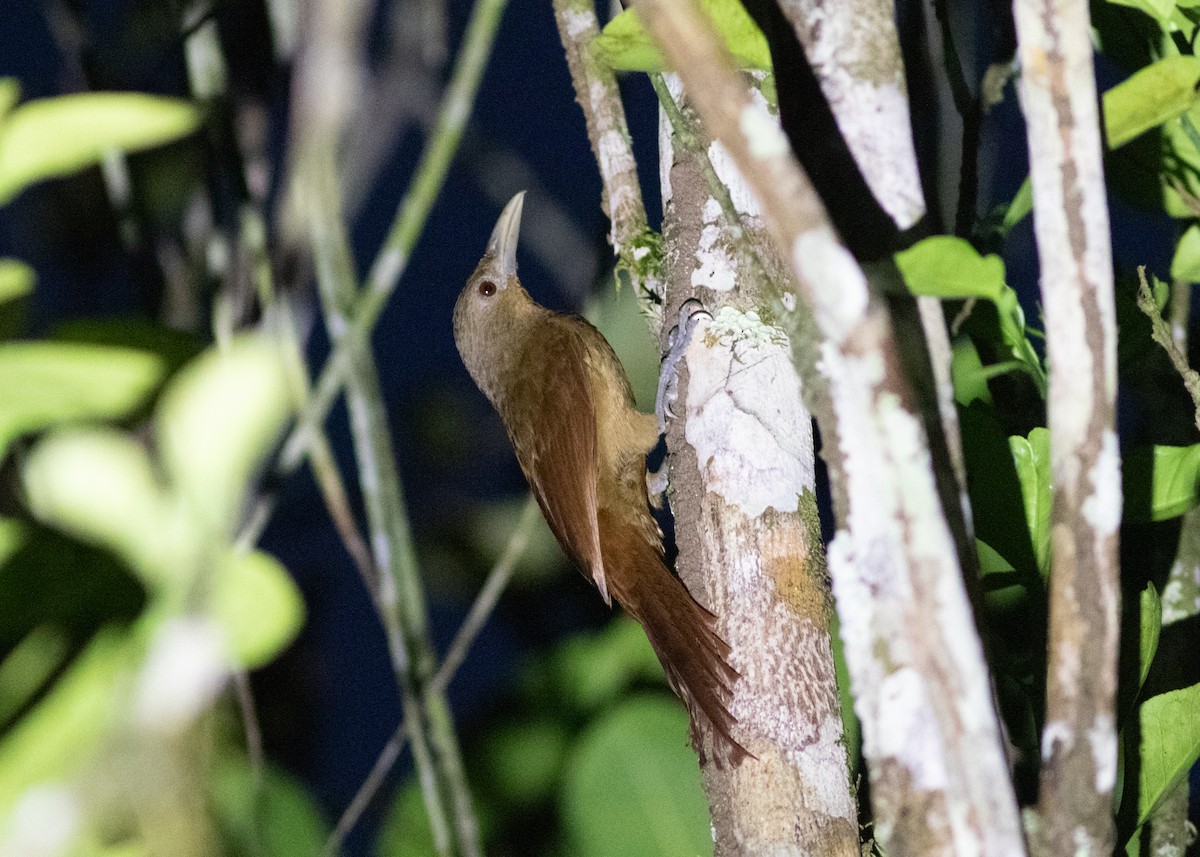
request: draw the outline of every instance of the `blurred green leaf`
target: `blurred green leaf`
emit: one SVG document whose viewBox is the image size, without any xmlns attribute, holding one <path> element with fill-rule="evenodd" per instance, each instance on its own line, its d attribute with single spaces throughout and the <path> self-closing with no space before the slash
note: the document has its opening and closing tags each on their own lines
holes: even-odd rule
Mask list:
<svg viewBox="0 0 1200 857">
<path fill-rule="evenodd" d="M 109 150 L 133 151 L 153 147 L 189 134 L 199 126 L 200 115 L 194 106 L 181 100 L 133 93 L 85 93 L 31 101 L 14 109 L 0 127 L 0 204 L 8 202 L 27 185 L 47 178 L 69 174 L 96 163 Z"/>
<path fill-rule="evenodd" d="M 13 519 L 0 517 L 0 566 L 4 565 L 11 557 L 25 545 L 28 537 L 28 529 L 22 522 Z"/>
<path fill-rule="evenodd" d="M 0 458 L 6 453 L 8 444 L 21 435 L 64 422 L 119 418 L 139 406 L 155 389 L 163 375 L 162 362 L 151 355 L 129 349 L 46 342 L 12 342 L 0 344 L 0 389 L 5 393 L 0 399 Z"/>
<path fill-rule="evenodd" d="M 1103 108 L 1107 143 L 1110 149 L 1115 149 L 1144 133 L 1183 113 L 1197 102 L 1196 86 L 1200 81 L 1200 58 L 1188 54 L 1164 58 L 1141 69 L 1103 94 Z M 1165 5 L 1173 7 L 1173 3 L 1167 0 Z"/>
<path fill-rule="evenodd" d="M 1140 826 L 1150 815 L 1164 796 L 1185 776 L 1200 757 L 1200 719 L 1195 715 L 1200 708 L 1200 683 L 1153 696 L 1142 703 L 1139 709 L 1140 729 L 1136 824 Z M 1125 794 L 1127 798 L 1132 796 L 1132 790 L 1126 787 Z"/>
<path fill-rule="evenodd" d="M 1177 281 L 1196 282 L 1200 281 L 1200 225 L 1193 224 L 1184 233 L 1176 247 L 1171 264 L 1170 271 L 1171 278 Z"/>
<path fill-rule="evenodd" d="M 1144 684 L 1157 649 L 1161 631 L 1163 614 L 1161 598 L 1153 584 L 1147 584 L 1140 594 L 1139 687 Z"/>
<path fill-rule="evenodd" d="M 1049 573 L 1050 551 L 1050 521 L 1052 498 L 1051 473 L 1049 455 L 1049 433 L 1045 428 L 1037 427 L 1030 432 L 1027 438 L 1016 436 L 1008 438 L 1022 492 L 1026 520 L 1038 567 L 1044 576 Z"/>
<path fill-rule="evenodd" d="M 480 505 L 469 516 L 469 531 L 471 539 L 480 556 L 489 564 L 499 560 L 512 534 L 518 527 L 529 496 L 523 495 Z M 555 573 L 560 573 L 567 561 L 558 543 L 543 516 L 538 512 L 529 532 L 525 549 L 515 564 L 514 575 L 515 583 L 543 580 Z"/>
<path fill-rule="evenodd" d="M 436 857 L 438 852 L 434 844 L 420 789 L 415 781 L 410 780 L 399 789 L 377 837 L 375 852 L 380 857 Z"/>
<path fill-rule="evenodd" d="M 130 645 L 122 633 L 110 631 L 99 634 L 56 683 L 49 693 L 0 740 L 0 818 L 4 818 L 24 790 L 39 783 L 57 779 L 78 768 L 84 759 L 91 755 L 107 731 L 119 705 L 127 693 L 125 674 L 132 664 Z"/>
<path fill-rule="evenodd" d="M 1026 178 L 1005 211 L 1000 230 L 1003 237 L 1031 212 L 1033 207 L 1033 199 L 1031 181 Z"/>
<path fill-rule="evenodd" d="M 640 625 L 623 614 L 597 634 L 576 636 L 565 642 L 554 655 L 553 667 L 563 698 L 586 712 L 593 711 L 619 696 L 638 679 L 651 678 L 663 681 L 662 668 Z"/>
<path fill-rule="evenodd" d="M 252 669 L 267 664 L 294 638 L 304 623 L 304 604 L 298 588 L 283 566 L 274 557 L 259 551 L 246 554 L 231 554 L 218 568 L 214 588 L 214 616 L 225 630 L 232 652 L 242 666 Z"/>
<path fill-rule="evenodd" d="M 1142 11 L 1153 18 L 1165 27 L 1169 22 L 1175 7 L 1175 0 L 1107 0 L 1114 5 L 1124 6 Z"/>
<path fill-rule="evenodd" d="M 739 0 L 700 0 L 700 7 L 708 13 L 739 68 L 771 71 L 770 52 L 765 38 Z M 630 71 L 663 71 L 663 60 L 653 41 L 645 31 L 633 10 L 625 10 L 617 15 L 604 27 L 601 35 L 596 41 L 596 50 L 614 69 Z"/>
<path fill-rule="evenodd" d="M 709 816 L 701 785 L 696 755 L 687 747 L 689 720 L 683 706 L 663 698 L 634 698 L 625 702 L 589 729 L 576 745 L 569 761 L 561 801 L 570 853 L 576 857 L 643 857 L 711 854 L 713 849 Z"/>
<path fill-rule="evenodd" d="M 981 575 L 1000 574 L 1013 571 L 1013 566 L 993 548 L 976 538 L 976 545 Z"/>
<path fill-rule="evenodd" d="M 18 79 L 11 77 L 0 77 L 0 128 L 19 99 L 20 95 L 20 85 Z"/>
<path fill-rule="evenodd" d="M 952 347 L 951 376 L 956 402 L 965 408 L 977 400 L 991 405 L 992 399 L 987 383 L 990 375 L 983 366 L 976 347 L 969 337 L 962 336 L 956 339 Z"/>
<path fill-rule="evenodd" d="M 292 409 L 282 362 L 276 349 L 268 341 L 245 336 L 235 341 L 226 349 L 211 349 L 179 372 L 160 400 L 155 421 L 160 454 L 173 488 L 189 503 L 192 514 L 203 517 L 203 523 L 214 533 L 226 532 L 241 505 L 247 483 L 280 432 Z"/>
<path fill-rule="evenodd" d="M 72 318 L 57 324 L 51 329 L 50 338 L 57 341 L 131 348 L 157 356 L 163 362 L 166 376 L 172 375 L 202 352 L 203 348 L 197 337 L 190 332 L 168 328 L 145 319 L 133 317 Z"/>
<path fill-rule="evenodd" d="M 500 798 L 511 807 L 518 809 L 527 808 L 550 796 L 558 784 L 568 744 L 567 728 L 562 722 L 548 720 L 503 725 L 490 732 L 482 751 L 482 768 L 493 782 Z"/>
<path fill-rule="evenodd" d="M 4 727 L 12 716 L 26 705 L 60 666 L 68 653 L 68 640 L 60 630 L 48 625 L 43 625 L 36 628 L 23 638 L 19 644 L 0 661 L 0 730 Z"/>
<path fill-rule="evenodd" d="M 290 857 L 320 854 L 330 831 L 315 800 L 297 781 L 275 766 L 266 765 L 260 793 L 255 801 L 255 776 L 250 764 L 244 757 L 225 754 L 216 762 L 210 785 L 210 796 L 219 825 L 232 852 L 237 857 Z"/>
<path fill-rule="evenodd" d="M 24 470 L 24 482 L 35 517 L 83 540 L 109 548 L 125 559 L 149 587 L 159 587 L 167 583 L 190 582 L 191 554 L 197 537 L 189 532 L 160 485 L 149 460 L 142 448 L 127 436 L 105 429 L 69 429 L 47 437 L 33 448 Z"/>
<path fill-rule="evenodd" d="M 0 258 L 0 340 L 8 340 L 19 334 L 24 326 L 26 310 L 29 298 L 35 284 L 36 276 L 32 268 L 23 262 L 9 258 Z"/>
</svg>

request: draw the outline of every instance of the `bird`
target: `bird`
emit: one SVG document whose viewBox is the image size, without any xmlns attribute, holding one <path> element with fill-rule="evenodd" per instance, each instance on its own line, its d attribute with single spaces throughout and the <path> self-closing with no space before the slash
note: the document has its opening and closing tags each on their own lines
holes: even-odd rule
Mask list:
<svg viewBox="0 0 1200 857">
<path fill-rule="evenodd" d="M 637 410 L 628 378 L 613 349 L 597 329 L 580 316 L 556 313 L 535 302 L 518 279 L 516 255 L 525 191 L 516 194 L 501 212 L 481 259 L 457 299 L 453 315 L 454 340 L 468 373 L 501 417 L 522 470 L 546 520 L 566 555 L 594 584 L 609 607 L 614 599 L 643 627 L 673 689 L 688 707 L 692 722 L 691 739 L 703 763 L 707 759 L 696 724 L 710 723 L 716 761 L 738 763 L 751 754 L 733 737 L 736 720 L 729 710 L 738 673 L 730 664 L 730 648 L 718 633 L 716 615 L 698 602 L 665 563 L 661 532 L 650 509 L 645 457 L 658 443 L 660 419 Z"/>
</svg>

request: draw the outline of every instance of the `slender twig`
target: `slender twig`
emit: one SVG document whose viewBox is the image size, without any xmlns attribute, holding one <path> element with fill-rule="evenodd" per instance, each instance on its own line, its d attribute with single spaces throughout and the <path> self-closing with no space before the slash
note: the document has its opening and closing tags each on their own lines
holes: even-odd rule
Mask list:
<svg viewBox="0 0 1200 857">
<path fill-rule="evenodd" d="M 538 508 L 535 501 L 528 500 L 503 552 L 489 573 L 485 582 L 446 653 L 437 672 L 429 683 L 429 690 L 438 693 L 443 692 L 464 660 L 471 646 L 494 609 L 527 545 L 528 539 L 537 520 Z"/>
<path fill-rule="evenodd" d="M 1050 578 L 1046 719 L 1041 742 L 1042 764 L 1034 847 L 1042 854 L 1108 855 L 1113 852 L 1114 829 L 1111 804 L 1118 768 L 1115 702 L 1117 681 L 1120 587 L 1118 534 L 1121 518 L 1120 456 L 1115 428 L 1116 328 L 1107 198 L 1103 177 L 1103 153 L 1087 0 L 1016 0 L 1014 10 L 1021 75 L 1018 86 L 1027 130 L 1034 215 L 1049 360 L 1048 415 L 1053 493 L 1051 516 L 1053 569 Z"/>
<path fill-rule="evenodd" d="M 1179 374 L 1195 408 L 1194 418 L 1196 426 L 1200 430 L 1200 373 L 1190 367 L 1187 357 L 1177 344 L 1170 325 L 1163 317 L 1156 304 L 1153 294 L 1146 277 L 1144 266 L 1138 266 L 1139 288 L 1137 298 L 1137 306 L 1150 319 L 1152 339 L 1160 345 L 1167 354 L 1175 369 Z"/>
<path fill-rule="evenodd" d="M 806 385 L 814 383 L 812 403 L 829 450 L 840 529 L 829 549 L 829 560 L 847 658 L 857 691 L 856 710 L 862 714 L 879 838 L 887 850 L 942 854 L 1022 854 L 1023 837 L 982 652 L 963 584 L 955 544 L 941 509 L 920 414 L 912 412 L 913 393 L 900 373 L 883 369 L 899 363 L 899 350 L 880 301 L 870 293 L 865 274 L 836 236 L 812 183 L 793 157 L 786 137 L 766 109 L 753 102 L 707 17 L 686 0 L 637 0 L 633 6 L 681 80 L 711 135 L 721 142 L 761 203 L 765 221 L 794 280 L 764 284 L 779 322 L 786 328 Z M 801 307 L 815 329 L 805 332 L 789 306 Z M 897 733 L 897 722 L 923 725 Z M 926 776 L 932 764 L 938 771 L 936 782 Z"/>
<path fill-rule="evenodd" d="M 588 135 L 603 183 L 602 205 L 612 224 L 609 239 L 618 258 L 618 272 L 623 271 L 628 275 L 643 306 L 658 317 L 664 294 L 660 240 L 649 229 L 629 133 L 619 89 L 613 69 L 595 54 L 595 39 L 600 33 L 593 0 L 554 0 L 555 17 L 577 97 L 584 114 Z"/>
<path fill-rule="evenodd" d="M 340 850 L 345 838 L 354 828 L 393 768 L 407 740 L 406 722 L 402 721 L 381 751 L 371 770 L 340 817 L 334 829 L 327 840 L 322 852 L 322 857 L 332 857 Z"/>
<path fill-rule="evenodd" d="M 365 289 L 358 297 L 350 315 L 344 343 L 335 347 L 318 380 L 313 395 L 285 443 L 276 468 L 283 474 L 292 472 L 302 460 L 315 426 L 322 424 L 342 384 L 348 367 L 349 355 L 366 343 L 382 310 L 401 277 L 443 183 L 470 114 L 481 76 L 492 49 L 501 15 L 508 0 L 478 0 L 472 13 L 432 135 L 423 152 L 411 185 L 399 207 L 385 243 L 372 266 Z"/>
</svg>

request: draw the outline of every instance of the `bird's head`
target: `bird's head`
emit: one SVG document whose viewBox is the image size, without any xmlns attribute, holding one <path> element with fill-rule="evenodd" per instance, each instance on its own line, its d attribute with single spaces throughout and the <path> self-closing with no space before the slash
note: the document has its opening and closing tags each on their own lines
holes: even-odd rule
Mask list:
<svg viewBox="0 0 1200 857">
<path fill-rule="evenodd" d="M 471 376 L 491 399 L 497 377 L 513 354 L 515 342 L 536 306 L 521 285 L 517 275 L 516 256 L 525 191 L 520 191 L 508 202 L 497 221 L 482 258 L 460 294 L 454 309 L 453 324 L 456 345 Z"/>
</svg>

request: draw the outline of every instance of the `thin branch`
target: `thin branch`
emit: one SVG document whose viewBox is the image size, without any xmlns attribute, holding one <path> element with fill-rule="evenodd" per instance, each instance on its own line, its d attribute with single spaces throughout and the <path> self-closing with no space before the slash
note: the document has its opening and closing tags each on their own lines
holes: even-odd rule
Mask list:
<svg viewBox="0 0 1200 857">
<path fill-rule="evenodd" d="M 792 156 L 787 139 L 767 111 L 753 103 L 707 18 L 684 0 L 639 0 L 634 6 L 684 84 L 711 134 L 722 143 L 762 204 L 765 222 L 795 277 L 796 292 L 774 293 L 772 304 L 789 335 L 824 436 L 833 476 L 840 528 L 829 548 L 829 561 L 846 650 L 863 721 L 878 836 L 889 853 L 1018 855 L 1024 852 L 1022 832 L 984 662 L 950 530 L 942 513 L 920 417 L 907 407 L 913 395 L 899 371 L 898 349 L 880 302 L 870 292 L 865 275 L 837 238 L 809 180 Z M 806 337 L 789 305 L 802 306 L 820 339 Z"/>
<path fill-rule="evenodd" d="M 609 240 L 618 258 L 618 270 L 627 273 L 644 307 L 660 311 L 664 293 L 661 271 L 661 249 L 658 237 L 649 229 L 623 106 L 614 71 L 595 52 L 595 39 L 600 33 L 593 0 L 554 0 L 555 18 L 568 63 L 578 102 L 583 110 L 589 138 L 603 184 L 602 205 L 612 224 Z"/>
<path fill-rule="evenodd" d="M 288 474 L 298 466 L 306 451 L 314 428 L 323 422 L 344 381 L 351 354 L 368 342 L 375 323 L 399 281 L 444 181 L 470 114 L 484 68 L 490 55 L 506 0 L 478 0 L 473 10 L 433 132 L 423 152 L 410 187 L 399 206 L 388 236 L 371 269 L 365 290 L 358 295 L 353 311 L 348 314 L 345 342 L 335 347 L 316 384 L 314 393 L 283 446 L 277 465 L 279 473 Z"/>
<path fill-rule="evenodd" d="M 526 503 L 519 519 L 501 555 L 489 573 L 485 582 L 444 657 L 437 672 L 427 685 L 432 693 L 443 693 L 466 657 L 471 646 L 493 611 L 527 545 L 529 537 L 538 519 L 538 508 L 535 500 L 529 499 Z"/>
<path fill-rule="evenodd" d="M 1200 430 L 1200 373 L 1190 367 L 1186 356 L 1177 343 L 1172 326 L 1163 317 L 1157 306 L 1145 274 L 1145 266 L 1138 266 L 1139 288 L 1137 298 L 1137 306 L 1150 319 L 1152 339 L 1160 345 L 1167 354 L 1175 369 L 1179 374 L 1195 408 L 1194 421 Z M 1188 284 L 1182 285 L 1190 291 Z"/>
<path fill-rule="evenodd" d="M 1049 360 L 1048 412 L 1053 490 L 1047 693 L 1037 825 L 1032 840 L 1040 854 L 1111 855 L 1115 842 L 1111 800 L 1118 769 L 1115 711 L 1120 601 L 1118 534 L 1121 518 L 1120 456 L 1115 428 L 1116 329 L 1107 201 L 1103 175 L 1103 154 L 1087 0 L 1015 0 L 1014 9 L 1021 73 L 1019 92 L 1027 129 L 1037 245 Z"/>
<path fill-rule="evenodd" d="M 406 724 L 403 719 L 380 753 L 371 770 L 342 814 L 330 835 L 322 851 L 322 857 L 332 857 L 339 852 L 345 839 L 354 828 L 393 768 L 407 740 Z"/>
</svg>

